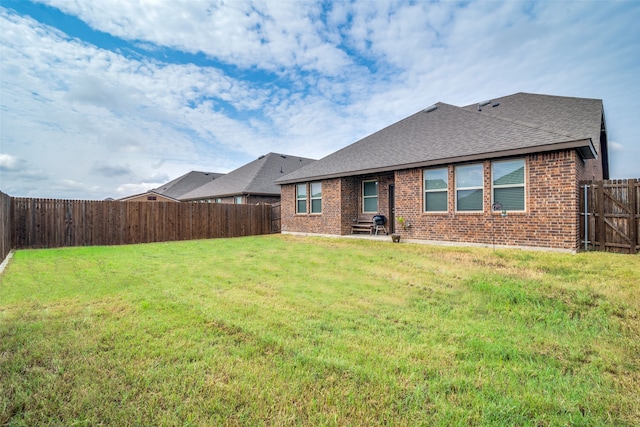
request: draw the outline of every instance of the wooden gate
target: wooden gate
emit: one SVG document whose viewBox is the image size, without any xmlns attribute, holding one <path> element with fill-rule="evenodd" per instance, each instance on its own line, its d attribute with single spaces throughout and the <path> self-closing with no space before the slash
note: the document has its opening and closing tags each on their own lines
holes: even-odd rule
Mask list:
<svg viewBox="0 0 640 427">
<path fill-rule="evenodd" d="M 640 249 L 640 180 L 634 179 L 625 180 L 587 181 L 580 183 L 581 231 L 583 248 L 595 250 L 636 254 Z"/>
<path fill-rule="evenodd" d="M 281 233 L 281 203 L 276 203 L 271 205 L 271 233 L 276 234 Z"/>
</svg>

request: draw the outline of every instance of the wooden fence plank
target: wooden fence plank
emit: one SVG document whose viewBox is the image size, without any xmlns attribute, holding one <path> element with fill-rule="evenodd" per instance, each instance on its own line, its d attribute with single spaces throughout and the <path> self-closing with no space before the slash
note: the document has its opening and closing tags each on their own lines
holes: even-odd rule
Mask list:
<svg viewBox="0 0 640 427">
<path fill-rule="evenodd" d="M 596 239 L 598 244 L 599 249 L 602 251 L 606 250 L 606 238 L 605 221 L 604 223 L 605 215 L 604 196 L 603 185 L 603 181 L 599 181 L 595 184 L 596 186 L 596 202 L 598 210 L 597 215 L 598 220 L 596 229 L 598 234 Z"/>
</svg>

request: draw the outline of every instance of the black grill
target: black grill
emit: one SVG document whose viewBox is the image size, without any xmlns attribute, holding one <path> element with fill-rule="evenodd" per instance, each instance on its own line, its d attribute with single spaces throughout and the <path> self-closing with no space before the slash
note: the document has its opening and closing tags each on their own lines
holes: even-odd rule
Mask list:
<svg viewBox="0 0 640 427">
<path fill-rule="evenodd" d="M 386 222 L 386 217 L 383 215 L 376 215 L 372 218 L 374 225 L 384 225 Z"/>
</svg>

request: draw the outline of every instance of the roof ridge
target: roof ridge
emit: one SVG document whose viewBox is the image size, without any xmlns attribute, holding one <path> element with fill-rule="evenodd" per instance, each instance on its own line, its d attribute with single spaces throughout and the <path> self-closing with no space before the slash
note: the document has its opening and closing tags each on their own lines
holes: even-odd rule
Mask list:
<svg viewBox="0 0 640 427">
<path fill-rule="evenodd" d="M 271 152 L 259 157 L 258 159 L 254 160 L 254 162 L 256 162 L 260 160 L 263 160 L 261 164 L 257 167 L 253 174 L 250 177 L 246 184 L 243 188 L 243 192 L 246 192 L 250 187 L 253 183 L 255 179 L 259 174 L 265 167 L 268 161 L 274 153 L 272 152 Z"/>
<path fill-rule="evenodd" d="M 220 176 L 224 175 L 223 173 L 203 171 L 198 171 L 192 170 L 174 179 L 160 185 L 160 186 L 153 188 L 153 190 L 166 190 L 170 189 L 174 187 L 179 183 L 184 181 L 190 177 L 193 174 L 211 175 L 215 177 L 212 179 L 217 179 L 216 175 L 220 175 Z"/>
<path fill-rule="evenodd" d="M 482 114 L 482 111 L 471 111 L 466 108 L 471 106 L 459 107 L 453 106 L 458 108 L 466 113 L 471 114 L 475 114 L 482 117 L 487 118 L 498 120 L 509 123 L 545 132 L 546 133 L 563 137 L 572 137 L 580 138 L 580 136 L 563 133 L 561 133 L 555 129 L 551 129 L 535 125 L 535 124 L 518 120 L 506 118 L 502 116 L 497 116 L 486 114 Z"/>
<path fill-rule="evenodd" d="M 500 102 L 508 98 L 512 98 L 521 95 L 533 96 L 538 97 L 554 98 L 558 98 L 576 100 L 583 100 L 604 101 L 600 98 L 589 98 L 576 96 L 572 96 L 556 95 L 521 91 L 518 92 L 493 98 L 488 98 L 492 103 L 496 102 Z M 461 108 L 468 108 L 476 106 L 480 102 L 477 102 L 462 106 Z M 484 98 L 480 103 L 485 100 Z"/>
</svg>

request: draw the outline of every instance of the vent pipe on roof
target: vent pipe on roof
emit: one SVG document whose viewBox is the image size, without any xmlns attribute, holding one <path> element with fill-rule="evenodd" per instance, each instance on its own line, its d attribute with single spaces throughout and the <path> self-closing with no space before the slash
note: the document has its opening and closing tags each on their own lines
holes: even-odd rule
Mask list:
<svg viewBox="0 0 640 427">
<path fill-rule="evenodd" d="M 434 104 L 424 109 L 423 112 L 428 113 L 434 111 L 438 108 L 437 105 Z"/>
<path fill-rule="evenodd" d="M 491 103 L 491 100 L 486 100 L 481 102 L 480 102 L 477 109 L 478 111 L 482 111 L 481 107 L 485 106 Z"/>
</svg>

